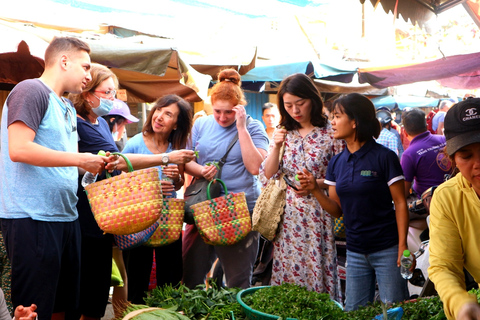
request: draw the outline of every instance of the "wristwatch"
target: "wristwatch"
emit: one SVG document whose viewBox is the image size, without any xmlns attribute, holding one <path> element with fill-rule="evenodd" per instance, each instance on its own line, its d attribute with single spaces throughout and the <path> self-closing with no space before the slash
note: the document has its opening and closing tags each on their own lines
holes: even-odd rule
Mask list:
<svg viewBox="0 0 480 320">
<path fill-rule="evenodd" d="M 162 154 L 161 161 L 162 159 L 162 164 L 165 165 L 167 165 L 169 162 L 169 158 L 168 154 Z"/>
</svg>

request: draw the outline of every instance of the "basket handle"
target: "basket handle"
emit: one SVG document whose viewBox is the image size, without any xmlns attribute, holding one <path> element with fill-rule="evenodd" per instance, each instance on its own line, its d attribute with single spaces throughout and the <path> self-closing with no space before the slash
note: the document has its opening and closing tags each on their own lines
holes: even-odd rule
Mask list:
<svg viewBox="0 0 480 320">
<path fill-rule="evenodd" d="M 133 167 L 129 159 L 124 155 L 118 152 L 112 152 L 111 155 L 117 155 L 122 157 L 125 161 L 127 165 L 128 169 L 129 173 L 130 172 L 134 171 Z M 106 172 L 106 176 L 107 178 L 111 178 L 111 174 L 107 171 Z"/>
<path fill-rule="evenodd" d="M 210 191 L 210 187 L 212 183 L 219 182 L 221 183 L 224 190 L 225 194 L 228 194 L 227 188 L 224 182 L 220 179 L 212 179 L 214 180 L 210 181 L 207 187 L 207 196 L 208 200 L 212 200 L 211 198 Z"/>
</svg>

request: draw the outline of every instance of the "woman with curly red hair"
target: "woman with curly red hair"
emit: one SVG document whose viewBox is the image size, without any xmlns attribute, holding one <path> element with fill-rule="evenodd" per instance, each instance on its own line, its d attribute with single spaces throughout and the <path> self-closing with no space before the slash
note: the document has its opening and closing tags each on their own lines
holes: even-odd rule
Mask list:
<svg viewBox="0 0 480 320">
<path fill-rule="evenodd" d="M 219 161 L 224 155 L 232 139 L 238 134 L 238 140 L 228 154 L 221 176 L 227 187 L 228 191 L 234 193 L 245 192 L 249 211 L 252 213 L 256 200 L 260 193 L 260 184 L 257 177 L 260 165 L 266 155 L 268 147 L 268 138 L 261 122 L 250 117 L 245 110 L 246 101 L 241 86 L 241 77 L 235 69 L 225 69 L 218 75 L 218 81 L 211 91 L 212 115 L 199 118 L 194 124 L 192 131 L 192 146 L 199 154 L 196 163 L 192 162 L 186 166 L 187 173 L 197 177 L 203 177 L 209 180 L 214 179 L 217 172 L 216 166 L 205 164 Z M 218 257 L 224 271 L 227 287 L 249 288 L 253 269 L 253 266 L 257 256 L 259 236 L 258 232 L 250 232 L 245 239 L 233 245 L 227 246 L 216 246 L 208 245 L 203 241 L 194 225 L 187 225 L 183 240 L 183 253 L 184 267 L 183 280 L 184 284 L 191 288 L 204 283 L 207 275 L 214 261 Z"/>
</svg>

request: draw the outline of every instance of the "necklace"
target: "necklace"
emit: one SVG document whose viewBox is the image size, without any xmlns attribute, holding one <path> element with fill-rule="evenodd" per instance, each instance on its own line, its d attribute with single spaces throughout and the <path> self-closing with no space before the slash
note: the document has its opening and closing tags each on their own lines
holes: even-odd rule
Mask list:
<svg viewBox="0 0 480 320">
<path fill-rule="evenodd" d="M 155 140 L 153 134 L 152 137 L 152 142 L 153 142 L 156 149 L 159 153 L 162 153 L 162 151 L 160 151 L 158 146 Z"/>
</svg>

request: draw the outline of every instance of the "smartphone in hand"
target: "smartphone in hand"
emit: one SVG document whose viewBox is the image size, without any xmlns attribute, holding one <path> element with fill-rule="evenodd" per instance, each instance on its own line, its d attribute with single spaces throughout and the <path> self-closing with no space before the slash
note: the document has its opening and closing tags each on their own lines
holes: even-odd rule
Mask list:
<svg viewBox="0 0 480 320">
<path fill-rule="evenodd" d="M 287 184 L 289 186 L 295 190 L 298 191 L 298 189 L 296 185 L 294 184 L 296 183 L 294 183 L 284 175 L 283 178 Z"/>
</svg>

